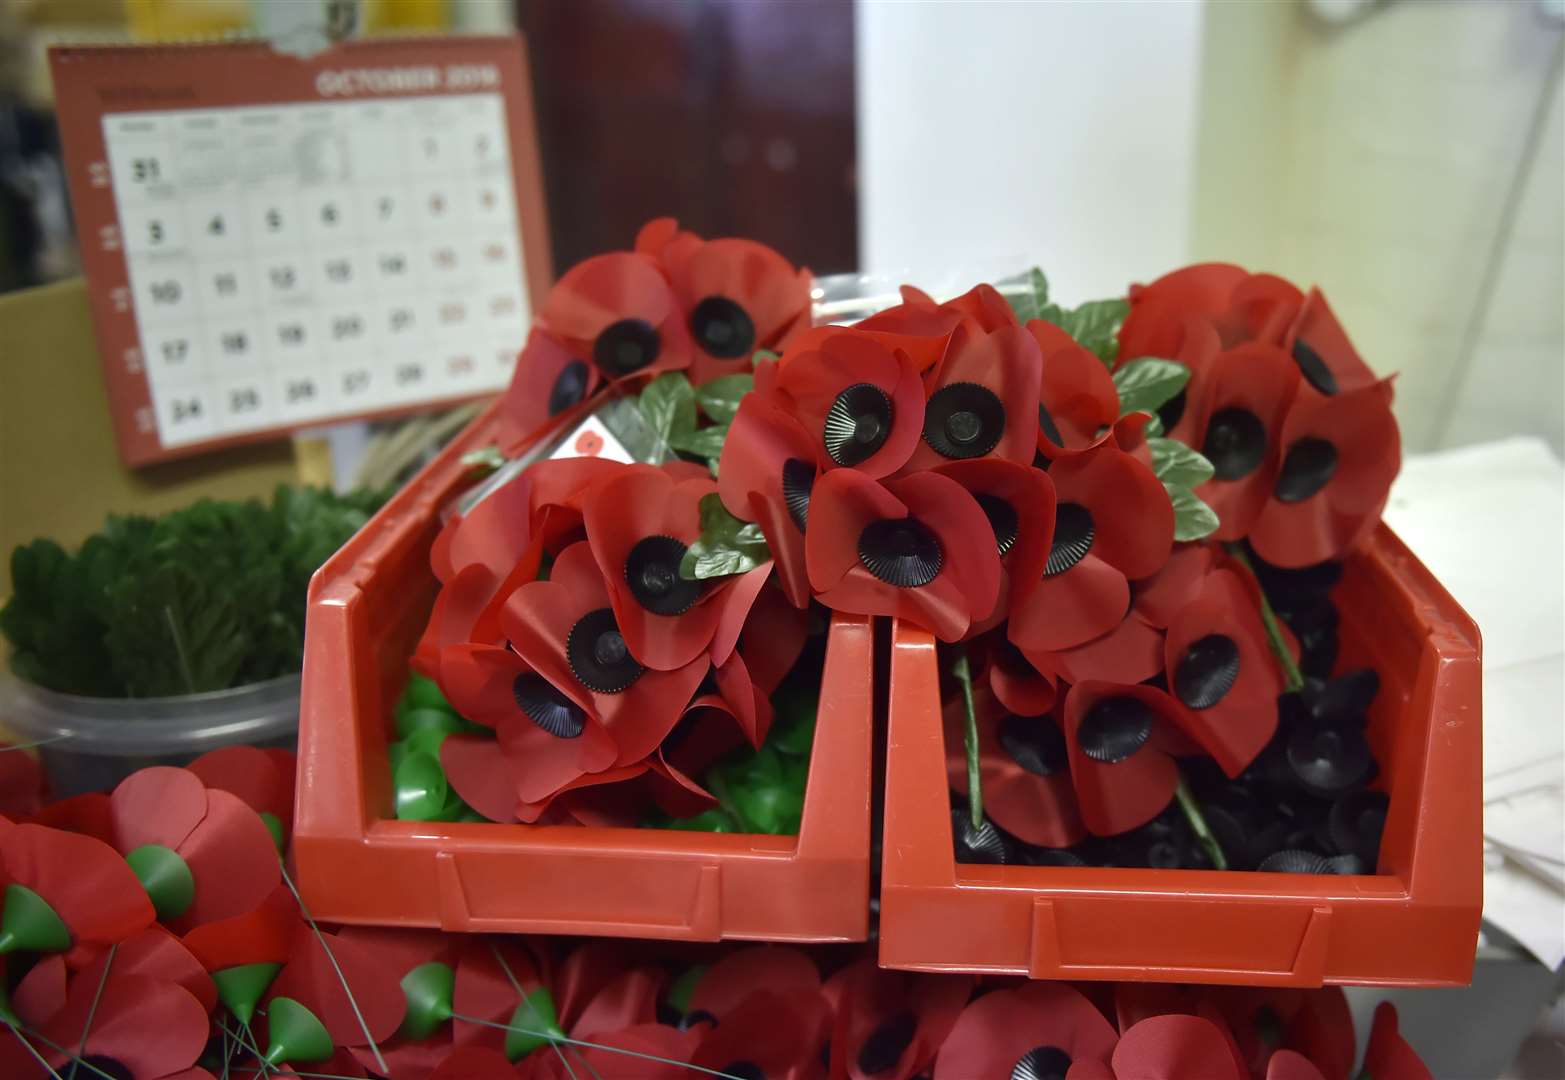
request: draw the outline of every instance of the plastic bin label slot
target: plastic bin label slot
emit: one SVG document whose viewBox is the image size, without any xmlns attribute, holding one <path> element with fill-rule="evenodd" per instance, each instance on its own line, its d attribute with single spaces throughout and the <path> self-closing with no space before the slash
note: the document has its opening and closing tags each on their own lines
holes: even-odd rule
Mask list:
<svg viewBox="0 0 1565 1080">
<path fill-rule="evenodd" d="M 583 923 L 591 923 L 597 932 L 691 940 L 718 940 L 721 936 L 721 869 L 718 864 L 667 858 L 638 859 L 628 875 L 622 858 L 601 858 L 588 854 L 551 856 L 547 873 L 518 873 L 528 858 L 519 852 L 439 852 L 435 859 L 442 929 L 466 932 L 507 932 L 523 917 L 536 932 L 579 933 Z M 633 890 L 638 898 L 635 922 L 624 920 L 626 890 Z"/>
<path fill-rule="evenodd" d="M 1301 985 L 1320 985 L 1324 978 L 1332 909 L 1307 902 L 1215 900 L 1189 907 L 1186 896 L 1169 899 L 1085 896 L 1077 898 L 1035 899 L 1029 974 L 1034 979 L 1106 978 L 1184 982 Z M 1257 942 L 1274 943 L 1266 952 L 1267 959 L 1257 963 Z"/>
</svg>

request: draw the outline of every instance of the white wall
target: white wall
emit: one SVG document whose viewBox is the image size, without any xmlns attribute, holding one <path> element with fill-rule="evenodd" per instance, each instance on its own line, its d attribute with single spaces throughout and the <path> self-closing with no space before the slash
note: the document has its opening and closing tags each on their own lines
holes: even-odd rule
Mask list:
<svg viewBox="0 0 1565 1080">
<path fill-rule="evenodd" d="M 1044 268 L 1062 300 L 1073 301 L 1121 293 L 1130 281 L 1149 279 L 1184 262 L 1188 256 L 1202 12 L 1200 3 L 906 3 L 863 0 L 857 6 L 857 52 L 861 263 L 867 271 L 909 271 L 915 281 L 956 262 L 981 262 L 1009 255 Z"/>
</svg>

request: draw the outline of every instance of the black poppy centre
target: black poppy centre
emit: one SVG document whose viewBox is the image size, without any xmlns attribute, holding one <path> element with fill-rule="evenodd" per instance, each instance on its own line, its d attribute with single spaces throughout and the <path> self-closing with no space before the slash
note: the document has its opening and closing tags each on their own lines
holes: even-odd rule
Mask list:
<svg viewBox="0 0 1565 1080">
<path fill-rule="evenodd" d="M 1044 577 L 1051 577 L 1066 572 L 1082 560 L 1090 552 L 1095 536 L 1095 525 L 1092 514 L 1084 505 L 1066 502 L 1058 505 L 1052 547 L 1045 566 Z"/>
<path fill-rule="evenodd" d="M 789 517 L 802 533 L 807 527 L 809 505 L 816 476 L 816 469 L 813 463 L 790 457 L 784 464 L 782 472 L 782 494 Z"/>
<path fill-rule="evenodd" d="M 970 864 L 1005 864 L 1009 856 L 1004 837 L 986 817 L 976 829 L 972 824 L 969 811 L 965 808 L 955 808 L 952 812 L 953 836 L 956 862 Z"/>
<path fill-rule="evenodd" d="M 1176 666 L 1172 684 L 1176 697 L 1191 709 L 1201 710 L 1215 706 L 1226 696 L 1236 682 L 1240 668 L 1240 654 L 1236 642 L 1224 634 L 1209 634 L 1192 643 Z"/>
<path fill-rule="evenodd" d="M 1296 440 L 1289 448 L 1279 473 L 1275 489 L 1276 498 L 1285 503 L 1301 502 L 1313 496 L 1327 485 L 1335 473 L 1338 465 L 1338 453 L 1334 443 L 1313 436 Z"/>
<path fill-rule="evenodd" d="M 857 548 L 860 561 L 878 580 L 899 588 L 914 588 L 927 585 L 937 577 L 943 564 L 943 550 L 936 534 L 927 526 L 914 518 L 878 520 L 867 526 L 860 535 Z"/>
<path fill-rule="evenodd" d="M 759 1066 L 752 1062 L 745 1060 L 739 1060 L 728 1063 L 719 1071 L 723 1074 L 736 1080 L 767 1080 L 766 1074 Z"/>
<path fill-rule="evenodd" d="M 570 360 L 559 372 L 551 388 L 548 399 L 548 412 L 551 417 L 559 414 L 581 402 L 585 396 L 588 383 L 589 371 L 585 362 L 581 360 Z"/>
<path fill-rule="evenodd" d="M 645 670 L 632 656 L 610 608 L 601 608 L 588 613 L 575 623 L 569 633 L 566 645 L 567 658 L 573 673 L 580 682 L 595 692 L 609 694 L 621 692 L 633 684 Z"/>
<path fill-rule="evenodd" d="M 1044 404 L 1040 402 L 1038 409 L 1038 417 L 1040 430 L 1045 437 L 1056 446 L 1064 447 L 1064 441 L 1054 419 Z"/>
<path fill-rule="evenodd" d="M 748 355 L 754 346 L 756 335 L 753 320 L 743 307 L 727 297 L 715 295 L 700 300 L 692 311 L 689 322 L 691 333 L 698 344 L 710 355 L 723 359 L 736 359 Z"/>
<path fill-rule="evenodd" d="M 1373 762 L 1373 755 L 1362 733 L 1356 727 L 1331 725 L 1319 726 L 1299 725 L 1290 736 L 1287 748 L 1287 757 L 1290 768 L 1303 786 L 1312 791 L 1324 795 L 1335 795 L 1357 786 L 1366 779 Z"/>
<path fill-rule="evenodd" d="M 1020 768 L 1041 778 L 1062 773 L 1068 769 L 1068 757 L 1065 739 L 1057 724 L 1049 716 L 1027 717 L 1007 715 L 999 726 L 998 740 L 1006 752 Z"/>
<path fill-rule="evenodd" d="M 997 552 L 1002 558 L 1012 549 L 1019 535 L 1019 517 L 1013 506 L 1003 498 L 988 493 L 978 493 L 973 496 L 989 523 L 995 538 Z"/>
<path fill-rule="evenodd" d="M 625 564 L 625 578 L 632 595 L 643 608 L 657 615 L 674 616 L 682 614 L 694 605 L 699 598 L 701 590 L 700 582 L 683 578 L 679 568 L 687 549 L 685 545 L 673 537 L 659 535 L 642 538 L 630 551 Z"/>
<path fill-rule="evenodd" d="M 871 1033 L 862 1045 L 857 1060 L 858 1068 L 861 1073 L 872 1076 L 889 1071 L 895 1067 L 913 1041 L 918 1029 L 918 1017 L 911 1011 L 905 1010 L 883 1020 Z"/>
<path fill-rule="evenodd" d="M 517 705 L 538 728 L 557 738 L 575 738 L 581 735 L 585 727 L 586 713 L 541 675 L 529 672 L 516 677 L 512 686 L 513 697 Z"/>
<path fill-rule="evenodd" d="M 1056 1046 L 1038 1046 L 1030 1050 L 1017 1061 L 1011 1072 L 1010 1080 L 1064 1080 L 1073 1060 L 1069 1054 Z"/>
<path fill-rule="evenodd" d="M 593 355 L 596 364 L 609 378 L 620 378 L 645 368 L 656 360 L 661 350 L 661 337 L 654 326 L 642 319 L 629 318 L 617 321 L 600 332 L 594 342 Z"/>
<path fill-rule="evenodd" d="M 1210 419 L 1201 452 L 1213 465 L 1216 478 L 1225 481 L 1235 481 L 1247 476 L 1260 466 L 1265 457 L 1267 440 L 1265 427 L 1259 417 L 1249 410 L 1241 407 L 1230 407 L 1219 410 Z"/>
<path fill-rule="evenodd" d="M 1152 709 L 1139 699 L 1127 696 L 1108 697 L 1095 703 L 1083 718 L 1077 732 L 1078 743 L 1086 756 L 1094 761 L 1105 764 L 1114 764 L 1129 758 L 1144 746 L 1150 737 L 1155 716 Z"/>
<path fill-rule="evenodd" d="M 137 1080 L 130 1068 L 114 1058 L 104 1055 L 85 1055 L 79 1059 L 79 1064 L 87 1069 L 94 1075 L 108 1077 L 112 1080 Z"/>
<path fill-rule="evenodd" d="M 823 427 L 823 443 L 830 457 L 839 465 L 850 467 L 864 462 L 883 446 L 890 436 L 893 419 L 892 401 L 880 388 L 868 383 L 857 383 L 843 390 L 833 401 L 826 414 Z"/>
<path fill-rule="evenodd" d="M 922 438 L 941 456 L 952 459 L 965 459 L 983 456 L 993 450 L 1004 433 L 1006 420 L 1004 407 L 997 395 L 987 387 L 972 382 L 960 382 L 943 387 L 928 398 Z"/>
<path fill-rule="evenodd" d="M 1318 392 L 1326 396 L 1334 396 L 1339 389 L 1334 375 L 1319 353 L 1301 339 L 1296 339 L 1292 349 L 1292 357 L 1306 381 Z"/>
</svg>

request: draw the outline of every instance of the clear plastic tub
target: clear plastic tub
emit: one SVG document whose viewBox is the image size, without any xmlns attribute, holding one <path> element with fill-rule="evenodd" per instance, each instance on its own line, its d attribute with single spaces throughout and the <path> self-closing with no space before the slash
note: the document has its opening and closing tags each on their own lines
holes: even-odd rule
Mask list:
<svg viewBox="0 0 1565 1080">
<path fill-rule="evenodd" d="M 237 744 L 292 748 L 297 738 L 301 680 L 298 674 L 222 691 L 161 698 L 101 698 L 62 694 L 36 686 L 7 671 L 0 671 L 0 726 L 22 744 L 36 744 L 55 798 L 110 789 L 135 770 L 154 764 L 183 764 L 210 750 Z"/>
</svg>

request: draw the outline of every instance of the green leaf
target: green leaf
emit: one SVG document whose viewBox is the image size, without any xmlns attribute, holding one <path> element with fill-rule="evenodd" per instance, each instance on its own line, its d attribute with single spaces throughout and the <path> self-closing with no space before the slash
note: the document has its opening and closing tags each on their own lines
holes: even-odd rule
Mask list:
<svg viewBox="0 0 1565 1080">
<path fill-rule="evenodd" d="M 506 459 L 497 446 L 491 445 L 464 454 L 460 460 L 463 465 L 483 475 L 496 471 L 506 463 Z"/>
<path fill-rule="evenodd" d="M 1218 515 L 1188 488 L 1180 487 L 1170 487 L 1165 484 L 1175 511 L 1175 528 L 1174 539 L 1179 542 L 1188 542 L 1208 536 L 1218 528 L 1220 523 Z"/>
<path fill-rule="evenodd" d="M 1184 389 L 1190 378 L 1190 371 L 1186 366 L 1175 361 L 1153 358 L 1142 358 L 1129 361 L 1114 372 L 1113 379 L 1120 398 L 1122 416 L 1138 410 L 1155 415 L 1158 409 Z"/>
<path fill-rule="evenodd" d="M 727 425 L 732 421 L 738 409 L 740 401 L 754 387 L 754 376 L 748 373 L 740 373 L 710 380 L 696 389 L 696 400 L 700 408 L 711 420 L 720 425 Z"/>
<path fill-rule="evenodd" d="M 696 424 L 695 393 L 685 375 L 678 372 L 670 372 L 659 376 L 649 383 L 638 398 L 637 404 L 648 424 L 662 440 L 668 441 L 674 434 L 693 430 Z"/>
<path fill-rule="evenodd" d="M 674 433 L 668 437 L 668 443 L 675 450 L 709 459 L 719 459 L 729 427 L 725 424 L 720 426 L 712 426 Z"/>
<path fill-rule="evenodd" d="M 688 579 L 699 580 L 743 573 L 755 568 L 771 557 L 764 535 L 757 524 L 745 522 L 729 513 L 723 505 L 720 496 L 714 493 L 701 498 L 700 505 L 701 537 L 688 548 L 680 567 L 681 575 Z"/>
<path fill-rule="evenodd" d="M 1045 302 L 1040 307 L 1039 317 L 1065 330 L 1079 344 L 1091 351 L 1112 371 L 1118 352 L 1117 333 L 1130 309 L 1127 300 L 1117 298 L 1087 302 L 1074 309 L 1065 309 L 1055 304 Z"/>
<path fill-rule="evenodd" d="M 1165 438 L 1151 437 L 1147 440 L 1155 475 L 1171 488 L 1178 487 L 1194 488 L 1211 479 L 1214 474 L 1214 467 L 1203 455 L 1179 441 Z"/>
</svg>

